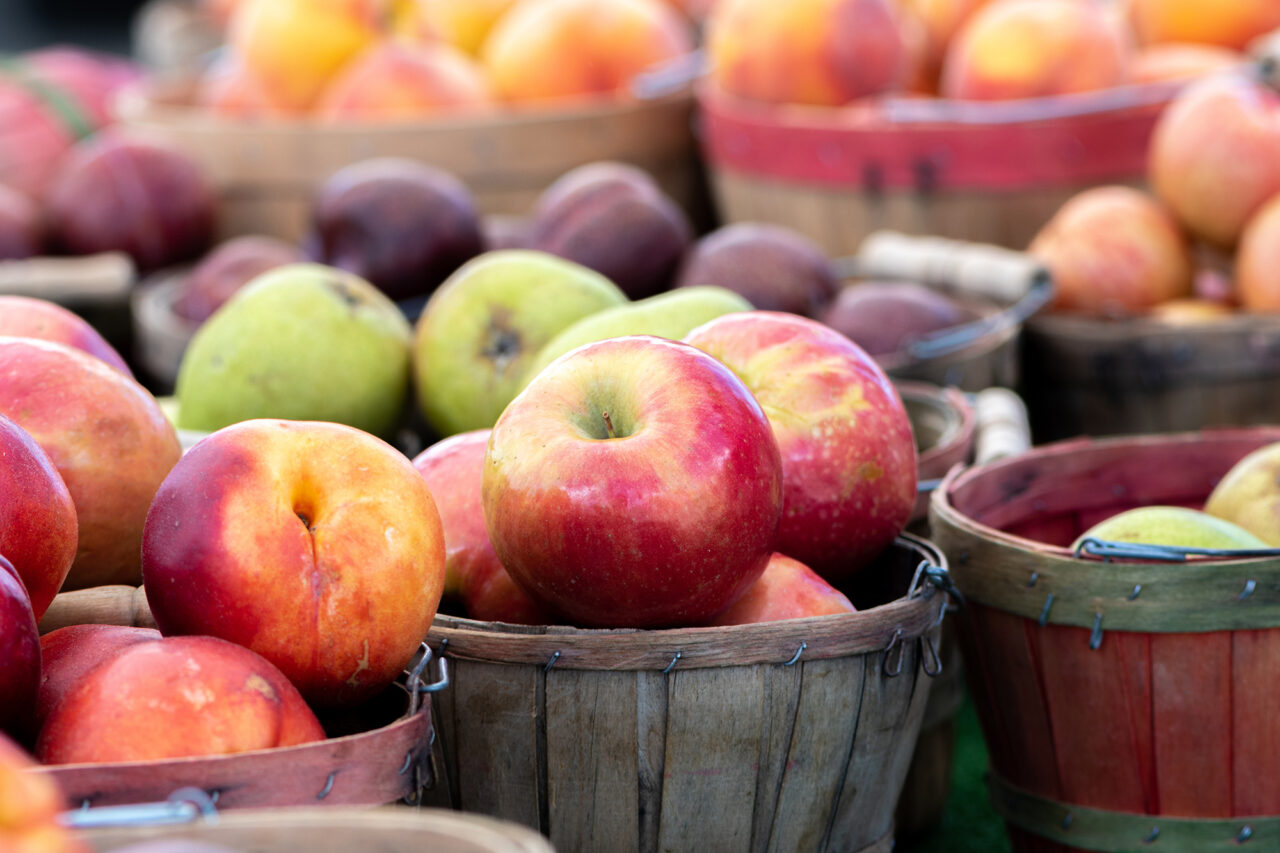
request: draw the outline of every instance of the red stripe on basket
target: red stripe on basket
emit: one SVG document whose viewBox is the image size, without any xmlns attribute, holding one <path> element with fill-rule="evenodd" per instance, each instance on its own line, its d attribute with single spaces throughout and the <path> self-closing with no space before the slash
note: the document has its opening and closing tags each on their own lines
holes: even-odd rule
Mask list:
<svg viewBox="0 0 1280 853">
<path fill-rule="evenodd" d="M 844 107 L 837 110 L 762 108 L 705 92 L 699 94 L 702 111 L 701 142 L 708 160 L 715 167 L 761 177 L 844 188 L 879 189 L 1011 190 L 1140 179 L 1145 175 L 1148 142 L 1166 98 L 1125 105 L 1113 96 L 1095 110 L 1082 109 L 1078 99 L 1070 106 L 1073 114 L 1022 121 L 1010 105 L 961 105 L 944 102 L 893 102 Z M 917 120 L 893 121 L 888 106 L 912 112 Z M 930 115 L 944 117 L 950 114 L 965 117 L 957 121 L 929 121 Z M 1039 102 L 1041 114 L 1052 115 L 1052 107 Z"/>
</svg>

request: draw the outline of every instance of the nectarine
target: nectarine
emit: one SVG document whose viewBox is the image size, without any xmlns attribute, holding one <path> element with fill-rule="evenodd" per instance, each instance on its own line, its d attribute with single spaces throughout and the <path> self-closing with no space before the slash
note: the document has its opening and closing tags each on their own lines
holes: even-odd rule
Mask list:
<svg viewBox="0 0 1280 853">
<path fill-rule="evenodd" d="M 440 43 L 419 45 L 389 41 L 369 48 L 342 69 L 320 94 L 314 111 L 321 119 L 332 122 L 355 120 L 395 120 L 481 110 L 490 102 L 489 88 L 482 69 L 472 58 L 452 46 Z"/>
<path fill-rule="evenodd" d="M 1266 203 L 1249 221 L 1244 230 L 1236 256 L 1235 273 L 1236 296 L 1244 308 L 1251 311 L 1268 312 L 1280 311 L 1280 194 Z"/>
<path fill-rule="evenodd" d="M 1215 0 L 1209 4 L 1202 0 L 1128 0 L 1128 13 L 1137 34 L 1144 43 L 1193 42 L 1218 45 L 1242 51 L 1254 38 L 1280 27 L 1280 5 L 1273 0 Z"/>
</svg>

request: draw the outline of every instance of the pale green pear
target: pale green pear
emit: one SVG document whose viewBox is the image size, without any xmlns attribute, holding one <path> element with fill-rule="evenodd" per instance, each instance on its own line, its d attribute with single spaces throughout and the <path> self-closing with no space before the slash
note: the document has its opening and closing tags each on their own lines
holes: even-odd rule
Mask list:
<svg viewBox="0 0 1280 853">
<path fill-rule="evenodd" d="M 1075 544 L 1087 537 L 1110 541 L 1179 547 L 1234 550 L 1268 548 L 1267 544 L 1251 533 L 1232 523 L 1200 511 L 1174 506 L 1148 506 L 1122 512 L 1097 524 L 1084 533 Z"/>
<path fill-rule="evenodd" d="M 576 322 L 548 342 L 532 361 L 524 381 L 526 385 L 544 368 L 558 357 L 582 345 L 605 339 L 629 335 L 651 335 L 677 340 L 683 339 L 690 331 L 706 322 L 728 313 L 752 310 L 752 305 L 742 296 L 728 289 L 716 286 L 695 286 L 679 289 L 601 311 Z"/>
<path fill-rule="evenodd" d="M 1231 468 L 1214 489 L 1205 505 L 1206 512 L 1241 526 L 1272 546 L 1280 546 L 1280 443 L 1272 443 L 1249 453 Z"/>
<path fill-rule="evenodd" d="M 443 435 L 490 427 L 523 386 L 528 366 L 543 346 L 563 330 L 590 314 L 628 302 L 623 292 L 608 279 L 585 267 L 542 252 L 527 250 L 504 250 L 485 253 L 462 266 L 431 295 L 418 322 L 413 345 L 413 365 L 419 405 L 427 422 Z"/>
<path fill-rule="evenodd" d="M 330 421 L 350 425 L 378 435 L 388 436 L 402 415 L 409 388 L 411 326 L 393 302 L 365 280 L 325 265 L 298 263 L 276 268 L 251 281 L 199 328 L 184 356 L 176 383 L 177 427 L 190 430 L 215 430 L 240 421 L 257 418 Z"/>
</svg>

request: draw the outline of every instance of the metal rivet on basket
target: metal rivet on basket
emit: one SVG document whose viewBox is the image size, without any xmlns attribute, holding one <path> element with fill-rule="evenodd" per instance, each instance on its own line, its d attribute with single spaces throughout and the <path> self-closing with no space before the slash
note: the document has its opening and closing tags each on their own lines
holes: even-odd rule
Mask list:
<svg viewBox="0 0 1280 853">
<path fill-rule="evenodd" d="M 897 646 L 902 634 L 902 629 L 898 627 L 883 651 L 882 672 L 886 677 L 893 678 L 901 674 L 905 652 L 904 650 L 900 648 L 896 667 L 890 667 L 890 661 L 893 649 Z"/>
<path fill-rule="evenodd" d="M 413 753 L 411 751 L 406 753 L 406 756 L 402 768 L 399 770 L 398 775 L 404 775 L 410 769 Z"/>
<path fill-rule="evenodd" d="M 969 560 L 969 552 L 966 550 L 961 550 L 959 557 L 959 561 L 961 565 L 967 564 Z"/>
<path fill-rule="evenodd" d="M 1237 844 L 1242 844 L 1248 841 L 1252 837 L 1253 831 L 1250 826 L 1246 825 L 1241 828 L 1241 829 L 1235 840 Z"/>
<path fill-rule="evenodd" d="M 1137 599 L 1142 589 L 1141 584 L 1135 584 L 1134 588 L 1128 596 L 1126 600 L 1133 601 Z"/>
<path fill-rule="evenodd" d="M 561 651 L 555 650 L 547 663 L 544 667 L 544 673 L 550 671 L 561 656 Z"/>
<path fill-rule="evenodd" d="M 664 675 L 670 673 L 674 668 L 682 656 L 682 652 L 678 650 L 667 666 L 661 671 Z"/>
<path fill-rule="evenodd" d="M 1160 831 L 1158 826 L 1153 826 L 1150 832 L 1142 841 L 1143 844 L 1152 844 L 1159 838 Z"/>
<path fill-rule="evenodd" d="M 1092 650 L 1097 650 L 1101 646 L 1103 638 L 1103 633 L 1101 625 L 1103 616 L 1101 612 L 1096 612 L 1088 647 Z"/>
<path fill-rule="evenodd" d="M 1065 816 L 1063 820 L 1061 825 L 1063 830 L 1069 829 L 1073 822 L 1074 818 L 1072 814 L 1068 812 Z"/>
<path fill-rule="evenodd" d="M 944 667 L 931 633 L 918 639 L 921 646 L 921 663 L 923 670 L 928 677 L 933 678 L 939 676 L 942 672 Z M 930 666 L 930 658 L 933 662 L 933 667 Z M 929 654 L 925 654 L 926 649 Z"/>
<path fill-rule="evenodd" d="M 328 796 L 332 789 L 336 775 L 336 771 L 332 771 L 329 775 L 323 789 L 317 794 L 316 799 L 321 800 Z"/>
<path fill-rule="evenodd" d="M 792 666 L 797 663 L 801 655 L 807 649 L 807 642 L 803 640 L 793 657 L 782 665 L 787 666 Z"/>
<path fill-rule="evenodd" d="M 1039 577 L 1039 573 L 1033 571 L 1027 583 L 1028 588 L 1034 587 L 1038 581 Z"/>
<path fill-rule="evenodd" d="M 1046 597 L 1042 610 L 1038 619 L 1038 624 L 1043 627 L 1047 624 L 1051 608 L 1055 597 L 1054 593 L 1050 592 Z"/>
<path fill-rule="evenodd" d="M 1250 578 L 1246 583 L 1244 588 L 1238 596 L 1238 600 L 1243 601 L 1250 597 L 1256 591 L 1256 582 Z"/>
</svg>

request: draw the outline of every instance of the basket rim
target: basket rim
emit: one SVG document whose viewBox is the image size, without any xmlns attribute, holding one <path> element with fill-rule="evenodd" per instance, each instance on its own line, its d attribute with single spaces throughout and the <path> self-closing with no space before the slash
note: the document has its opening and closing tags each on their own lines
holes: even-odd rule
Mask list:
<svg viewBox="0 0 1280 853">
<path fill-rule="evenodd" d="M 924 637 L 941 622 L 948 598 L 926 583 L 919 591 L 872 608 L 850 613 L 730 626 L 665 629 L 585 629 L 566 626 L 520 626 L 474 620 L 437 614 L 427 638 L 438 654 L 470 660 L 586 670 L 664 671 L 773 663 L 793 664 L 799 661 L 889 652 L 897 645 Z M 904 532 L 890 547 L 903 547 L 927 563 L 946 569 L 946 558 L 930 541 Z"/>
<path fill-rule="evenodd" d="M 1039 446 L 1023 454 L 984 465 L 953 468 L 931 498 L 930 517 L 933 536 L 951 559 L 954 580 L 969 600 L 1041 623 L 1093 629 L 1092 646 L 1100 645 L 1103 630 L 1178 633 L 1280 627 L 1280 557 L 1201 559 L 1175 564 L 1137 560 L 1076 558 L 1069 547 L 1053 545 L 1000 530 L 961 512 L 951 498 L 957 490 L 982 478 L 1010 475 L 1031 458 L 1064 458 L 1084 452 L 1106 452 L 1142 445 L 1153 449 L 1229 440 L 1280 440 L 1280 427 L 1268 426 L 1147 435 L 1072 439 Z"/>
<path fill-rule="evenodd" d="M 935 443 L 918 454 L 918 466 L 922 469 L 939 460 L 943 460 L 972 443 L 976 426 L 976 411 L 963 394 L 953 387 L 944 387 L 917 380 L 893 380 L 894 384 L 905 404 L 909 396 L 913 401 L 929 406 L 933 411 L 941 412 L 946 422 L 943 432 Z"/>
</svg>

